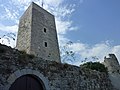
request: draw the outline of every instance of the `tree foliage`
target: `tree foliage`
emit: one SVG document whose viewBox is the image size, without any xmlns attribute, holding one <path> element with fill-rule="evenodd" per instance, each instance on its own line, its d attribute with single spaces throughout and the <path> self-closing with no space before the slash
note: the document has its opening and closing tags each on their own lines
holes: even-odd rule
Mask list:
<svg viewBox="0 0 120 90">
<path fill-rule="evenodd" d="M 70 49 L 70 46 L 74 43 L 70 41 L 68 42 L 63 46 L 60 48 L 61 54 L 61 59 L 64 64 L 66 61 L 72 62 L 75 61 L 75 52 Z"/>
<path fill-rule="evenodd" d="M 107 68 L 102 64 L 98 62 L 89 62 L 85 63 L 79 66 L 82 67 L 94 70 L 101 72 L 106 72 L 107 74 Z"/>
<path fill-rule="evenodd" d="M 87 62 L 90 61 L 88 62 L 92 61 L 96 62 L 100 59 L 96 56 L 93 56 L 89 57 L 84 58 L 84 60 L 80 61 L 83 63 Z"/>
<path fill-rule="evenodd" d="M 16 41 L 15 40 L 16 35 L 13 33 L 8 33 L 6 34 L 1 37 L 0 36 L 0 41 L 1 39 L 3 44 L 5 39 L 6 41 L 7 39 L 7 41 L 10 45 L 11 41 L 12 40 Z"/>
</svg>

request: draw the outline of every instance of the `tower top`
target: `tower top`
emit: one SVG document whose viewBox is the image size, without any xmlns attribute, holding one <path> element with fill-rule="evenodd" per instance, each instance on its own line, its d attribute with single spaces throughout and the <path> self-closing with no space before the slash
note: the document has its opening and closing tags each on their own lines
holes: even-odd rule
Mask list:
<svg viewBox="0 0 120 90">
<path fill-rule="evenodd" d="M 35 3 L 36 2 L 31 2 L 30 6 L 28 8 L 30 7 L 35 8 L 39 10 L 39 9 L 42 10 L 43 10 L 48 13 L 52 15 L 54 14 L 52 14 L 43 8 L 43 4 L 42 3 L 42 7 Z"/>
<path fill-rule="evenodd" d="M 109 73 L 111 73 L 118 72 L 116 73 L 120 72 L 120 70 L 119 72 L 120 67 L 117 57 L 116 58 L 115 54 L 109 54 L 107 58 L 105 55 L 104 60 L 103 64 L 108 68 Z"/>
</svg>

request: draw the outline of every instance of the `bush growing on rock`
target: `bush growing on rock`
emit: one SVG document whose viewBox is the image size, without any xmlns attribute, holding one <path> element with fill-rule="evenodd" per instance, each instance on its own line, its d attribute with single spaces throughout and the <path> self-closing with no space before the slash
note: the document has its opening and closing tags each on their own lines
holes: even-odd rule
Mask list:
<svg viewBox="0 0 120 90">
<path fill-rule="evenodd" d="M 102 64 L 99 62 L 89 62 L 85 63 L 79 66 L 81 67 L 90 69 L 95 70 L 100 72 L 104 72 L 107 73 L 108 72 L 106 67 Z"/>
</svg>

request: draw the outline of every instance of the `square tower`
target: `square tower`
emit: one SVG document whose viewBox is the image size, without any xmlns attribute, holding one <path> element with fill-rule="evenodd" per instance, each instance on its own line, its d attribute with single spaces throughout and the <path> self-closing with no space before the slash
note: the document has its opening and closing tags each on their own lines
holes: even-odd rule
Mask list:
<svg viewBox="0 0 120 90">
<path fill-rule="evenodd" d="M 61 62 L 60 59 L 60 55 L 58 42 L 56 28 L 55 24 L 55 20 L 54 16 L 39 6 L 33 2 L 31 4 L 20 19 L 19 26 L 18 34 L 17 39 L 17 46 L 16 46 L 18 50 L 23 50 L 27 52 L 29 54 L 33 54 L 38 57 L 40 57 L 44 59 L 52 61 Z"/>
</svg>

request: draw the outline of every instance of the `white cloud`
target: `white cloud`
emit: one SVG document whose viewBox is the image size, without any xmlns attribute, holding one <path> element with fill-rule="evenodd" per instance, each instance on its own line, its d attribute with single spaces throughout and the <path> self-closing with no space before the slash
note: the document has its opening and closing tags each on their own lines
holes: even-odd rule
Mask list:
<svg viewBox="0 0 120 90">
<path fill-rule="evenodd" d="M 69 31 L 73 31 L 78 30 L 78 27 L 74 26 L 72 26 L 72 23 L 74 22 L 67 20 L 63 20 L 56 17 L 55 21 L 56 19 L 56 25 L 57 33 L 60 34 L 65 34 Z"/>
<path fill-rule="evenodd" d="M 18 7 L 22 6 L 25 6 L 29 4 L 32 0 L 11 0 L 11 2 L 15 5 L 20 6 Z"/>
<path fill-rule="evenodd" d="M 5 22 L 5 21 L 9 20 L 9 22 L 13 22 L 14 24 L 18 24 L 18 20 L 19 12 L 18 10 L 14 10 L 12 7 L 12 6 L 7 5 L 9 6 L 4 5 L 0 5 L 1 10 L 0 17 L 0 21 L 1 21 Z M 1 23 L 2 23 L 3 22 L 1 22 Z"/>
<path fill-rule="evenodd" d="M 107 42 L 96 44 L 92 46 L 85 44 L 78 42 L 80 43 L 73 43 L 70 47 L 70 49 L 74 51 L 78 56 L 78 60 L 75 61 L 77 62 L 72 63 L 79 66 L 81 62 L 82 61 L 86 58 L 89 58 L 86 60 L 90 61 L 93 60 L 92 57 L 96 57 L 99 59 L 97 61 L 103 62 L 104 61 L 104 57 L 109 54 L 112 53 L 116 55 L 120 63 L 120 53 L 119 55 L 120 51 L 120 45 L 114 46 L 112 46 Z"/>
<path fill-rule="evenodd" d="M 11 12 L 10 11 L 8 8 L 5 8 L 6 13 L 5 18 L 9 18 L 7 19 L 11 18 L 10 19 L 16 18 L 15 14 L 14 14 Z"/>
<path fill-rule="evenodd" d="M 119 64 L 120 62 L 120 45 L 116 45 L 118 46 L 114 46 L 114 48 L 112 50 L 113 54 L 114 52 L 115 54 L 119 60 Z"/>
<path fill-rule="evenodd" d="M 6 31 L 8 34 L 9 32 L 16 33 L 18 30 L 18 25 L 8 26 L 7 26 L 0 24 L 0 31 Z"/>
<path fill-rule="evenodd" d="M 73 4 L 69 5 L 67 5 L 56 7 L 58 8 L 53 8 L 51 9 L 53 13 L 56 17 L 64 18 L 67 17 L 67 18 L 76 10 L 74 9 L 75 5 Z"/>
<path fill-rule="evenodd" d="M 88 46 L 82 43 L 74 43 L 68 47 L 70 48 L 74 51 L 76 52 L 80 52 L 84 51 L 87 47 Z"/>
<path fill-rule="evenodd" d="M 62 0 L 15 0 L 11 0 L 12 3 L 22 10 L 25 10 L 32 1 L 36 3 L 41 6 L 42 6 L 42 1 L 43 1 L 44 7 L 48 6 L 57 7 L 64 1 Z"/>
<path fill-rule="evenodd" d="M 58 34 L 65 34 L 66 32 L 67 31 L 68 31 L 71 26 L 71 23 L 73 22 L 69 21 L 62 21 L 61 19 L 57 20 L 59 19 L 56 19 L 56 26 Z"/>
<path fill-rule="evenodd" d="M 13 48 L 15 48 L 16 44 L 16 36 L 14 41 L 12 38 L 6 36 L 6 37 L 0 39 L 0 43 L 5 45 L 10 46 Z"/>
<path fill-rule="evenodd" d="M 54 6 L 54 7 L 59 6 L 63 2 L 63 0 L 43 0 L 45 4 L 48 4 Z M 42 1 L 42 0 L 41 0 Z"/>
<path fill-rule="evenodd" d="M 68 42 L 71 41 L 69 39 L 62 35 L 58 34 L 58 38 L 59 46 L 62 47 Z"/>
</svg>

